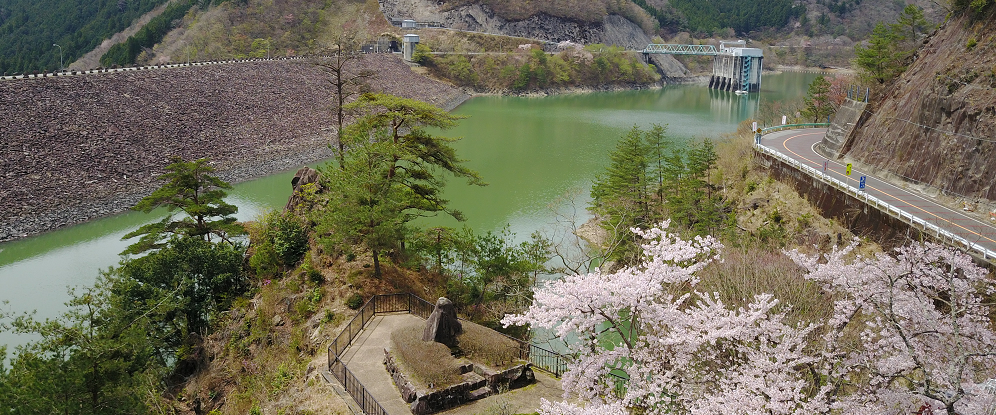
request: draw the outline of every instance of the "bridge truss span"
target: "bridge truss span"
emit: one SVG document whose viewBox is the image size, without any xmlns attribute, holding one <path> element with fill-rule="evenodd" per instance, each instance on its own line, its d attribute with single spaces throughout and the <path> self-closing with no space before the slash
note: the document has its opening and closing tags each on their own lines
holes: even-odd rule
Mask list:
<svg viewBox="0 0 996 415">
<path fill-rule="evenodd" d="M 720 53 L 714 45 L 692 45 L 670 44 L 649 44 L 642 52 L 646 54 L 661 54 L 684 55 L 693 55 L 714 56 Z"/>
</svg>

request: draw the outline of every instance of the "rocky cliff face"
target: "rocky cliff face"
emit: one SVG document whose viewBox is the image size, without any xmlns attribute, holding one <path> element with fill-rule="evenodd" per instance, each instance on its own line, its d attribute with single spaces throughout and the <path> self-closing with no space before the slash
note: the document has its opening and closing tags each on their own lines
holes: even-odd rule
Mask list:
<svg viewBox="0 0 996 415">
<path fill-rule="evenodd" d="M 872 113 L 866 122 L 855 131 L 847 157 L 898 176 L 911 183 L 928 186 L 928 190 L 938 191 L 970 199 L 996 200 L 996 83 L 996 18 L 991 16 L 974 22 L 966 18 L 953 20 L 931 37 L 920 51 L 915 62 L 869 109 Z"/>
<path fill-rule="evenodd" d="M 497 16 L 486 6 L 478 4 L 461 6 L 445 11 L 433 0 L 381 0 L 381 9 L 389 20 L 412 19 L 421 22 L 440 22 L 445 27 L 452 29 L 497 34 L 555 42 L 569 41 L 584 44 L 600 43 L 625 47 L 633 49 L 641 49 L 651 42 L 651 38 L 636 24 L 619 15 L 608 15 L 603 21 L 594 23 L 579 22 L 540 14 L 518 21 L 509 21 Z M 658 55 L 654 57 L 655 63 L 663 72 L 666 77 L 684 77 L 689 75 L 688 70 L 671 56 Z"/>
</svg>

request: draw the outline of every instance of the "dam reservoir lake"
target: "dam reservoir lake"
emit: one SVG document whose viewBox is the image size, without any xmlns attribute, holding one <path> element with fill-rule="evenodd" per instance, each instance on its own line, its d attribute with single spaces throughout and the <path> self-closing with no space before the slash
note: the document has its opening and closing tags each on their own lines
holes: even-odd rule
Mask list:
<svg viewBox="0 0 996 415">
<path fill-rule="evenodd" d="M 695 85 L 678 85 L 652 90 L 588 93 L 541 97 L 475 97 L 453 111 L 468 117 L 442 135 L 464 138 L 454 144 L 459 156 L 490 185 L 483 187 L 468 186 L 461 180 L 450 180 L 445 191 L 452 207 L 463 212 L 468 220 L 463 224 L 447 217 L 428 218 L 422 223 L 435 226 L 468 226 L 480 233 L 506 226 L 522 240 L 537 230 L 549 229 L 555 220 L 555 209 L 563 208 L 565 195 L 576 195 L 579 210 L 587 203 L 592 180 L 609 164 L 609 155 L 619 138 L 634 125 L 645 129 L 654 124 L 667 124 L 669 136 L 679 140 L 715 138 L 734 131 L 741 121 L 752 117 L 760 106 L 759 101 L 786 102 L 801 100 L 816 74 L 788 72 L 764 75 L 761 93 L 740 96 Z M 163 216 L 129 212 L 0 245 L 0 303 L 0 310 L 17 313 L 37 309 L 37 318 L 57 317 L 70 297 L 66 287 L 85 287 L 93 284 L 101 270 L 118 264 L 120 252 L 131 243 L 120 238 L 136 228 Z M 282 209 L 290 195 L 293 170 L 235 185 L 227 200 L 239 206 L 238 220 L 251 220 L 267 210 Z M 22 344 L 26 337 L 0 332 L 0 346 Z"/>
</svg>

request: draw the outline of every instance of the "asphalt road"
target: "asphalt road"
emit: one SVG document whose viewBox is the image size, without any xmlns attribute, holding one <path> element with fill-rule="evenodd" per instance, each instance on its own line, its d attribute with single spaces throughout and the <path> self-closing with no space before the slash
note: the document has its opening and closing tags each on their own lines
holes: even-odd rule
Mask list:
<svg viewBox="0 0 996 415">
<path fill-rule="evenodd" d="M 814 151 L 814 146 L 821 141 L 827 129 L 796 129 L 776 132 L 764 135 L 760 144 L 818 170 L 825 171 L 828 175 L 844 182 L 855 188 L 859 188 L 861 176 L 866 177 L 865 192 L 924 221 L 935 225 L 968 241 L 982 246 L 991 251 L 996 251 L 996 228 L 990 223 L 969 216 L 958 210 L 944 206 L 921 194 L 895 186 L 858 169 L 852 169 L 850 175 L 846 175 L 846 165 L 833 160 L 828 160 Z"/>
</svg>

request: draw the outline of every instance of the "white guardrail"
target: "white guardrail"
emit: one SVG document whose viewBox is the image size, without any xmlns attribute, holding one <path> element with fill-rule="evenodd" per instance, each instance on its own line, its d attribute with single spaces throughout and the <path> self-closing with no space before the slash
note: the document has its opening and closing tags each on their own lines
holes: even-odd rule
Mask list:
<svg viewBox="0 0 996 415">
<path fill-rule="evenodd" d="M 923 232 L 933 235 L 941 241 L 979 253 L 985 260 L 990 261 L 996 260 L 996 253 L 978 244 L 956 235 L 914 215 L 866 193 L 813 167 L 807 166 L 779 152 L 756 143 L 754 143 L 755 150 L 767 154 L 808 174 L 813 177 L 878 209 L 912 226 L 917 227 Z"/>
</svg>

